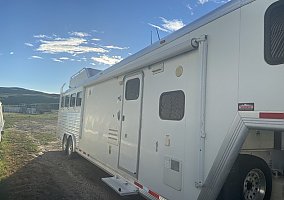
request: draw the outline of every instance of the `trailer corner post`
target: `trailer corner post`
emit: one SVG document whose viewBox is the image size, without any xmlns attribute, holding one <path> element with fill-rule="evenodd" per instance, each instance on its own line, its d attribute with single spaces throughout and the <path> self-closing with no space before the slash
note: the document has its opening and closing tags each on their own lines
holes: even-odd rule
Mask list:
<svg viewBox="0 0 284 200">
<path fill-rule="evenodd" d="M 61 88 L 60 90 L 60 94 L 62 94 L 65 86 L 67 84 L 65 83 L 64 83 Z"/>
<path fill-rule="evenodd" d="M 205 142 L 206 136 L 205 127 L 206 107 L 206 92 L 207 72 L 207 62 L 208 48 L 208 44 L 207 35 L 204 35 L 199 38 L 195 39 L 198 44 L 199 50 L 199 66 L 201 66 L 201 77 L 200 82 L 201 80 L 200 88 L 200 92 L 201 96 L 200 97 L 201 101 L 200 110 L 200 125 L 199 138 L 198 160 L 198 177 L 196 183 L 195 181 L 195 186 L 198 188 L 202 188 L 204 183 L 204 175 L 205 155 Z"/>
</svg>

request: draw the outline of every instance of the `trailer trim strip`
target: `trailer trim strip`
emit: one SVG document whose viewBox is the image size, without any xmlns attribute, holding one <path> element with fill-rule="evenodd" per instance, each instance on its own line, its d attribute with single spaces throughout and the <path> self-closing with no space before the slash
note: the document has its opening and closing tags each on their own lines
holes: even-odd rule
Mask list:
<svg viewBox="0 0 284 200">
<path fill-rule="evenodd" d="M 284 119 L 284 113 L 270 113 L 266 112 L 268 113 L 262 112 L 260 113 L 259 114 L 259 118 L 268 119 Z"/>
<path fill-rule="evenodd" d="M 144 190 L 145 191 L 153 197 L 159 200 L 167 200 L 167 199 L 161 196 L 155 192 L 149 189 L 136 181 L 134 181 L 134 185 L 135 185 L 140 189 Z"/>
</svg>

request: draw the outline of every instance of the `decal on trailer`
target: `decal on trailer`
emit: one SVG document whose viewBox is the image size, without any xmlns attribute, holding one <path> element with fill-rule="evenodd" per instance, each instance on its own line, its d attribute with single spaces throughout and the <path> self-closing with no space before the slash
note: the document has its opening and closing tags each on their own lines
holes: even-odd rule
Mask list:
<svg viewBox="0 0 284 200">
<path fill-rule="evenodd" d="M 239 103 L 238 106 L 238 111 L 254 111 L 254 103 Z"/>
</svg>

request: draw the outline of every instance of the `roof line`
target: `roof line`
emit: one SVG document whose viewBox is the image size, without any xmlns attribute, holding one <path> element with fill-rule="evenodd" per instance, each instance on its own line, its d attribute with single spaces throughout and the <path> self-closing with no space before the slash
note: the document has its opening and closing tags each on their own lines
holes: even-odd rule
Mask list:
<svg viewBox="0 0 284 200">
<path fill-rule="evenodd" d="M 171 34 L 167 36 L 147 47 L 130 56 L 118 63 L 114 65 L 103 71 L 103 75 L 104 74 L 115 69 L 120 67 L 134 60 L 138 57 L 140 57 L 156 49 L 161 47 L 161 41 L 164 41 L 167 43 L 171 42 L 176 39 L 181 37 L 217 19 L 237 9 L 254 1 L 256 0 L 233 0 L 229 2 L 212 11 L 200 18 L 187 25 Z"/>
<path fill-rule="evenodd" d="M 212 11 L 200 18 L 187 25 L 180 29 L 147 47 L 128 57 L 118 63 L 113 65 L 105 70 L 92 77 L 83 84 L 85 86 L 96 83 L 96 79 L 99 83 L 104 80 L 109 79 L 114 77 L 115 71 L 120 70 L 119 72 L 124 72 L 123 68 L 127 65 L 139 58 L 140 58 L 163 47 L 168 44 L 201 27 L 219 18 L 240 8 L 256 0 L 233 0 L 229 2 Z M 141 63 L 141 66 L 145 67 L 145 64 Z M 129 70 L 128 66 L 127 69 L 124 70 Z M 118 76 L 118 74 L 115 75 Z"/>
</svg>

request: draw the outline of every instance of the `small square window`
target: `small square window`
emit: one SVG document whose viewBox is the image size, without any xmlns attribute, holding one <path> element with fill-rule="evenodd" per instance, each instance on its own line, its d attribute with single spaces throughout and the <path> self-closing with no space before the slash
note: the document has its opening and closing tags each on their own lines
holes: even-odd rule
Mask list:
<svg viewBox="0 0 284 200">
<path fill-rule="evenodd" d="M 126 100 L 134 100 L 138 99 L 140 90 L 140 80 L 139 78 L 136 78 L 129 80 L 126 82 L 125 97 Z"/>
<path fill-rule="evenodd" d="M 75 106 L 76 98 L 76 93 L 75 93 L 71 95 L 70 103 L 70 107 L 74 107 Z"/>
<path fill-rule="evenodd" d="M 66 96 L 65 97 L 65 107 L 69 107 L 70 96 L 68 95 Z"/>
<path fill-rule="evenodd" d="M 76 106 L 81 106 L 82 102 L 82 91 L 77 93 L 76 102 Z"/>
<path fill-rule="evenodd" d="M 61 98 L 61 108 L 63 108 L 65 104 L 65 100 L 63 95 Z"/>
<path fill-rule="evenodd" d="M 184 116 L 185 104 L 185 95 L 183 91 L 179 90 L 175 91 L 166 92 L 162 93 L 160 97 L 159 108 L 159 114 L 161 119 L 166 120 L 175 120 L 177 121 L 182 120 L 183 116 Z"/>
</svg>

